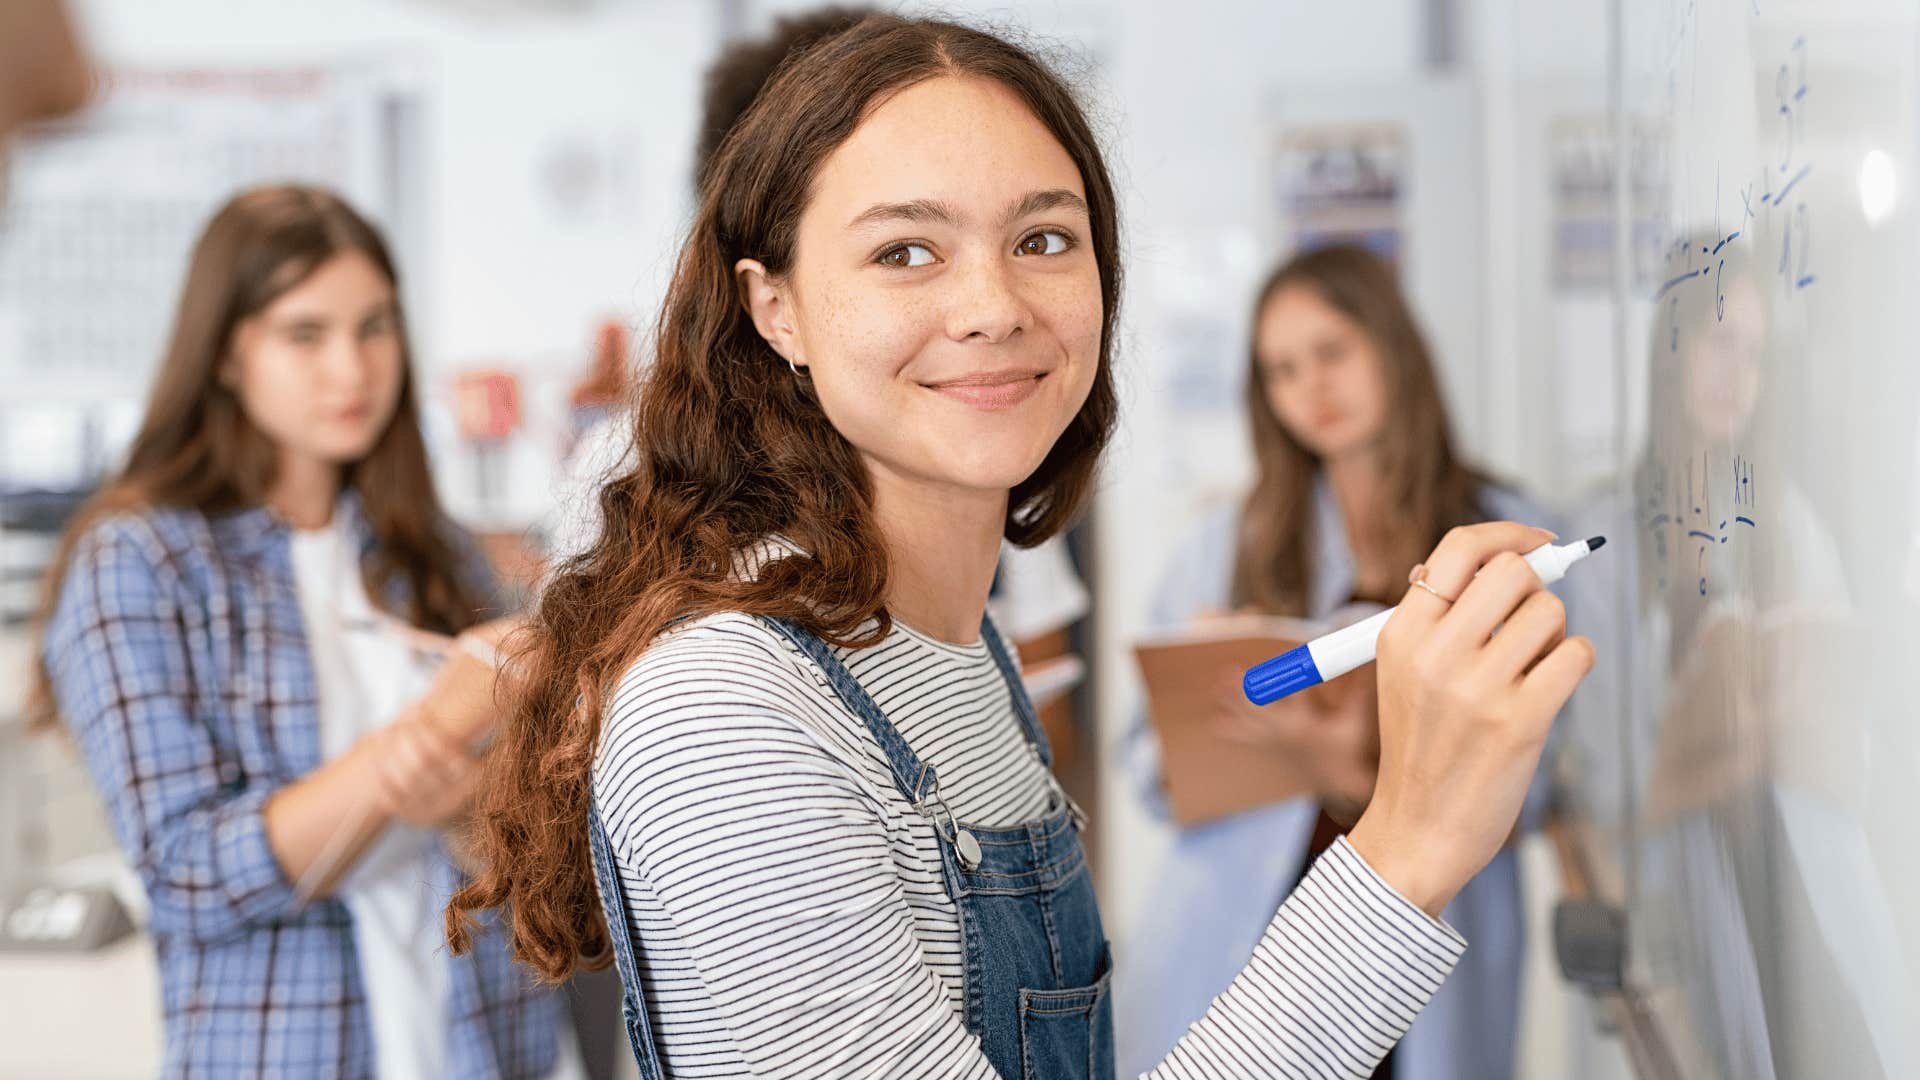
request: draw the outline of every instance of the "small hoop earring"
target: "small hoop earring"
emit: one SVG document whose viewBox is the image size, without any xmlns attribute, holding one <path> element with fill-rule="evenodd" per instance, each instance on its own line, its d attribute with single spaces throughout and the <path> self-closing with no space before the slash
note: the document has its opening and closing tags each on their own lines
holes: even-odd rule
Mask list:
<svg viewBox="0 0 1920 1080">
<path fill-rule="evenodd" d="M 806 369 L 800 367 L 795 365 L 791 358 L 787 358 L 787 362 L 791 372 L 797 378 L 808 378 Z"/>
</svg>

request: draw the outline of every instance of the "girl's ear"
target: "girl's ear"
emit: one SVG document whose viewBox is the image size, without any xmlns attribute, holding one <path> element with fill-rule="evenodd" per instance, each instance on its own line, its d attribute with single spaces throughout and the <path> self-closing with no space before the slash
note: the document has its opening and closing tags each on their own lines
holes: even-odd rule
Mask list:
<svg viewBox="0 0 1920 1080">
<path fill-rule="evenodd" d="M 799 336 L 792 320 L 792 305 L 786 290 L 757 259 L 740 259 L 735 266 L 736 279 L 741 297 L 759 334 L 781 358 L 797 371 L 805 368 L 806 362 L 801 350 Z"/>
</svg>

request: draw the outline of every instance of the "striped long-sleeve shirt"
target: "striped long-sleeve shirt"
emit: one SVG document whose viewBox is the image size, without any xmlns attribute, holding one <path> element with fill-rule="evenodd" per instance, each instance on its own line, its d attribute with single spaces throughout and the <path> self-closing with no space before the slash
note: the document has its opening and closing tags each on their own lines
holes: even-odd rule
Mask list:
<svg viewBox="0 0 1920 1080">
<path fill-rule="evenodd" d="M 641 975 L 657 1044 L 672 1077 L 994 1077 L 993 1069 L 964 1024 L 959 926 L 944 888 L 935 832 L 895 788 L 879 746 L 832 692 L 820 670 L 769 627 L 745 615 L 723 614 L 692 622 L 659 639 L 627 672 L 610 703 L 594 774 L 594 792 L 609 828 L 642 953 Z M 1466 942 L 1393 891 L 1341 840 L 1277 912 L 1247 966 L 1151 1075 L 1158 1077 L 1366 1077 L 1450 972 Z M 943 796 L 960 821 L 986 828 L 1011 826 L 1044 813 L 1051 788 L 1012 711 L 1011 698 L 984 643 L 947 645 L 898 624 L 880 646 L 838 655 L 921 758 L 939 772 Z"/>
</svg>

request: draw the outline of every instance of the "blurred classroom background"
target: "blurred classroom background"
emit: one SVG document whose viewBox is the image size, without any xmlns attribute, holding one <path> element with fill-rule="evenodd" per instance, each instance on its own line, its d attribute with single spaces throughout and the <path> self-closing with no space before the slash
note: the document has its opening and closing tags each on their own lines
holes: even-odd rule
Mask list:
<svg viewBox="0 0 1920 1080">
<path fill-rule="evenodd" d="M 62 740 L 30 737 L 15 722 L 39 580 L 65 514 L 116 462 L 138 420 L 191 242 L 209 213 L 239 187 L 291 178 L 333 186 L 385 227 L 397 250 L 436 478 L 447 507 L 525 581 L 570 497 L 567 462 L 583 424 L 605 406 L 587 384 L 596 354 L 622 366 L 644 359 L 648 332 L 688 210 L 703 68 L 721 47 L 815 5 L 784 0 L 168 0 L 75 0 L 71 9 L 105 82 L 86 113 L 21 140 L 8 159 L 0 235 L 0 893 L 27 882 L 118 886 L 137 912 L 138 890 L 121 866 L 86 774 Z M 1556 512 L 1619 481 L 1621 405 L 1646 395 L 1614 392 L 1615 347 L 1648 331 L 1615 316 L 1608 5 L 1481 0 L 1038 0 L 1026 5 L 948 2 L 940 12 L 1033 34 L 1062 55 L 1093 107 L 1119 171 L 1129 263 L 1118 358 L 1123 417 L 1091 515 L 1069 543 L 1091 614 L 1063 628 L 1060 649 L 1082 658 L 1087 676 L 1051 713 L 1064 773 L 1094 813 L 1098 889 L 1121 956 L 1169 839 L 1127 779 L 1120 740 L 1142 703 L 1130 644 L 1147 624 L 1153 586 L 1195 521 L 1242 494 L 1252 474 L 1242 398 L 1251 300 L 1263 274 L 1287 253 L 1333 239 L 1356 240 L 1393 259 L 1432 345 L 1465 455 Z M 0 1077 L 115 1077 L 151 1074 L 160 1041 L 151 953 L 137 932 L 97 951 L 0 951 Z M 1629 1075 L 1615 1013 L 1593 1005 L 1555 970 L 1547 928 L 1566 879 L 1546 837 L 1521 841 L 1530 925 L 1517 1076 L 1606 1078 Z"/>
</svg>

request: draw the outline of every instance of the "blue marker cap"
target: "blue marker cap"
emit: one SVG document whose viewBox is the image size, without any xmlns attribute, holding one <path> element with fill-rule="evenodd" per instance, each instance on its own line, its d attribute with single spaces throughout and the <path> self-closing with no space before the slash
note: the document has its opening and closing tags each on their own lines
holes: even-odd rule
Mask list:
<svg viewBox="0 0 1920 1080">
<path fill-rule="evenodd" d="M 1323 682 L 1308 646 L 1304 644 L 1247 670 L 1243 679 L 1243 688 L 1248 700 L 1257 705 L 1266 705 L 1283 697 Z"/>
</svg>

